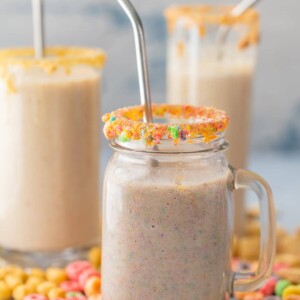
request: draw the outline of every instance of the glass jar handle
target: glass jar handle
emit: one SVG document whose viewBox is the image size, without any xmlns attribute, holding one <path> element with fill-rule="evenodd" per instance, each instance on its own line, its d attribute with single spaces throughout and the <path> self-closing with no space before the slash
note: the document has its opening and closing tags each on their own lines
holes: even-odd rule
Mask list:
<svg viewBox="0 0 300 300">
<path fill-rule="evenodd" d="M 234 273 L 232 283 L 232 291 L 237 292 L 243 292 L 252 291 L 260 287 L 264 282 L 272 273 L 272 266 L 274 261 L 276 246 L 276 234 L 275 211 L 272 192 L 270 187 L 264 179 L 255 173 L 249 171 L 231 168 L 234 177 L 233 180 L 233 188 L 237 190 L 242 189 L 247 189 L 253 191 L 256 195 L 258 197 L 260 210 L 260 224 L 261 228 L 260 247 L 260 255 L 258 267 L 255 273 Z"/>
</svg>

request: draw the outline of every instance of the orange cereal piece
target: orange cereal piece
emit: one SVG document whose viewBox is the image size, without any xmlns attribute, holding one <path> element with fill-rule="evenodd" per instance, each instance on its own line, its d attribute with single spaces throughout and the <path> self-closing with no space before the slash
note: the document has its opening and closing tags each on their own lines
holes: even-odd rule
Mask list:
<svg viewBox="0 0 300 300">
<path fill-rule="evenodd" d="M 49 282 L 53 282 L 58 285 L 63 282 L 67 280 L 68 279 L 67 274 L 65 270 L 60 268 L 48 268 L 46 272 L 46 277 Z"/>
<path fill-rule="evenodd" d="M 262 293 L 258 292 L 251 292 L 244 296 L 243 300 L 262 300 L 264 299 L 264 295 Z"/>
<path fill-rule="evenodd" d="M 62 289 L 58 287 L 51 289 L 48 293 L 48 297 L 49 299 L 60 298 L 64 298 L 65 296 L 65 291 Z"/>
<path fill-rule="evenodd" d="M 22 279 L 19 277 L 11 274 L 7 274 L 4 279 L 5 283 L 9 286 L 9 288 L 13 289 L 20 285 L 24 284 L 23 283 Z"/>
<path fill-rule="evenodd" d="M 91 296 L 100 294 L 101 292 L 101 279 L 98 277 L 90 277 L 87 281 L 84 288 L 84 291 L 87 296 Z"/>
<path fill-rule="evenodd" d="M 37 286 L 37 293 L 42 295 L 47 296 L 51 289 L 52 290 L 54 288 L 58 287 L 57 286 L 55 283 L 47 281 L 46 281 L 44 282 L 43 282 Z"/>
</svg>

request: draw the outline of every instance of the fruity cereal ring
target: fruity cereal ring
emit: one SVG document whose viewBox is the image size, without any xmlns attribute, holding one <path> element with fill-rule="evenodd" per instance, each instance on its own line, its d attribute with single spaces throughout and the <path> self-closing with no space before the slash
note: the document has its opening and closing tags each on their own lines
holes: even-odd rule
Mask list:
<svg viewBox="0 0 300 300">
<path fill-rule="evenodd" d="M 103 116 L 102 119 L 105 122 L 104 133 L 108 140 L 117 139 L 122 142 L 142 140 L 146 146 L 152 147 L 159 143 L 163 139 L 172 139 L 176 145 L 181 140 L 190 140 L 197 137 L 203 137 L 205 142 L 209 142 L 213 140 L 228 127 L 229 119 L 228 115 L 223 111 L 210 107 L 197 107 L 186 105 L 152 104 L 152 108 L 153 116 L 159 119 L 172 120 L 176 119 L 176 121 L 169 123 L 145 123 L 142 121 L 144 110 L 144 106 L 137 106 L 122 108 Z"/>
</svg>

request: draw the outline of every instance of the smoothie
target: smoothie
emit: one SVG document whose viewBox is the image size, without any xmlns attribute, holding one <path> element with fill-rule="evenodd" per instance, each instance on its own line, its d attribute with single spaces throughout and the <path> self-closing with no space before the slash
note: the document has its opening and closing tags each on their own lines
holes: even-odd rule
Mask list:
<svg viewBox="0 0 300 300">
<path fill-rule="evenodd" d="M 252 85 L 254 70 L 254 63 L 246 60 L 229 59 L 221 62 L 203 58 L 199 61 L 195 60 L 193 62 L 187 61 L 183 62 L 181 57 L 176 57 L 176 49 L 170 53 L 170 61 L 168 69 L 168 102 L 175 104 L 186 104 L 217 107 L 227 112 L 230 118 L 230 125 L 227 134 L 230 145 L 227 155 L 229 162 L 236 167 L 245 168 L 247 163 L 249 144 Z"/>
<path fill-rule="evenodd" d="M 150 172 L 144 176 L 136 168 L 136 177 L 131 179 L 129 175 L 120 176 L 117 169 L 107 175 L 104 195 L 106 199 L 104 209 L 106 213 L 103 222 L 103 250 L 102 271 L 104 275 L 102 286 L 103 300 L 136 300 L 143 299 L 160 300 L 190 299 L 205 300 L 222 300 L 227 287 L 226 279 L 229 257 L 229 236 L 227 175 L 222 173 L 218 177 L 201 180 L 196 173 L 187 178 L 188 184 L 179 173 L 186 172 L 179 167 L 176 172 L 160 164 L 159 171 Z"/>
<path fill-rule="evenodd" d="M 9 74 L 13 84 L 13 89 L 8 85 L 7 76 L 0 77 L 0 163 L 1 167 L 0 178 L 0 244 L 4 249 L 31 253 L 61 251 L 67 248 L 78 248 L 91 246 L 99 242 L 99 134 L 100 130 L 99 113 L 99 93 L 100 71 L 88 65 L 80 64 L 66 68 L 61 66 L 50 72 L 34 66 L 25 69 L 23 65 L 9 66 Z"/>
</svg>

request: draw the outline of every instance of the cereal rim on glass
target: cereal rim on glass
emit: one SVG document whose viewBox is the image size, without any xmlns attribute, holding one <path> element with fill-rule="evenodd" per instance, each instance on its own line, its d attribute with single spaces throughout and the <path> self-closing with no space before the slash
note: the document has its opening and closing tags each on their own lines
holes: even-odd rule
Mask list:
<svg viewBox="0 0 300 300">
<path fill-rule="evenodd" d="M 158 144 L 163 140 L 168 139 L 173 141 L 176 146 L 181 141 L 185 141 L 192 143 L 194 138 L 202 137 L 203 141 L 207 143 L 217 138 L 219 134 L 223 133 L 228 126 L 229 118 L 225 112 L 212 107 L 198 107 L 187 105 L 153 104 L 152 106 L 153 116 L 159 121 L 155 123 L 145 123 L 142 121 L 144 110 L 143 106 L 135 106 L 122 108 L 104 115 L 101 119 L 105 122 L 104 133 L 108 140 L 118 139 L 120 142 L 125 143 L 131 141 L 143 141 L 147 147 L 152 147 Z"/>
</svg>

